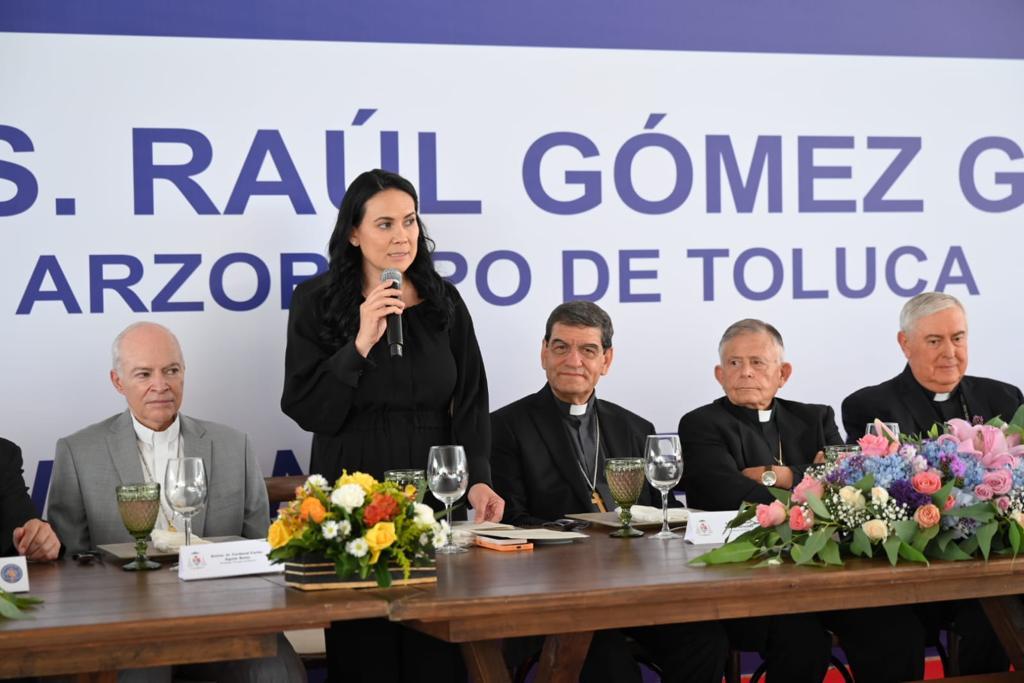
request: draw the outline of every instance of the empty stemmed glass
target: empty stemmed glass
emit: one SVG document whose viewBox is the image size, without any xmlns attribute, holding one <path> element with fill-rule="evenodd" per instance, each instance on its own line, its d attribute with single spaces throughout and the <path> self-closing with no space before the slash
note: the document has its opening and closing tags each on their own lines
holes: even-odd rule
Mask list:
<svg viewBox="0 0 1024 683">
<path fill-rule="evenodd" d="M 436 553 L 451 554 L 466 552 L 466 550 L 455 544 L 451 518 L 452 504 L 465 494 L 468 483 L 468 468 L 464 448 L 459 445 L 432 446 L 429 452 L 427 470 L 427 481 L 432 494 L 446 506 L 446 513 L 449 530 L 445 544 L 435 549 Z"/>
<path fill-rule="evenodd" d="M 651 537 L 655 539 L 668 539 L 683 538 L 680 534 L 672 532 L 669 527 L 668 518 L 668 496 L 670 491 L 680 480 L 683 467 L 679 437 L 675 435 L 651 435 L 646 438 L 645 461 L 645 476 L 652 486 L 661 492 L 662 500 L 663 524 L 660 532 Z"/>
<path fill-rule="evenodd" d="M 631 526 L 632 517 L 631 508 L 637 501 L 642 491 L 645 479 L 644 468 L 644 460 L 640 458 L 610 458 L 605 461 L 605 476 L 613 499 L 620 508 L 620 519 L 622 527 L 609 535 L 618 538 L 644 536 L 643 532 Z"/>
<path fill-rule="evenodd" d="M 206 502 L 207 494 L 207 482 L 204 464 L 201 458 L 186 457 L 168 459 L 164 487 L 166 499 L 171 508 L 183 518 L 185 523 L 185 546 L 191 545 L 191 518 L 202 509 Z"/>
<path fill-rule="evenodd" d="M 147 571 L 157 569 L 162 565 L 146 558 L 147 540 L 154 527 L 160 508 L 160 483 L 145 483 L 121 485 L 116 487 L 116 496 L 119 510 L 125 527 L 135 540 L 136 558 L 121 568 L 130 571 Z"/>
<path fill-rule="evenodd" d="M 900 435 L 899 424 L 894 422 L 885 422 L 881 423 L 894 439 L 899 440 Z M 874 421 L 866 424 L 865 431 L 865 435 L 886 436 L 878 428 Z"/>
</svg>

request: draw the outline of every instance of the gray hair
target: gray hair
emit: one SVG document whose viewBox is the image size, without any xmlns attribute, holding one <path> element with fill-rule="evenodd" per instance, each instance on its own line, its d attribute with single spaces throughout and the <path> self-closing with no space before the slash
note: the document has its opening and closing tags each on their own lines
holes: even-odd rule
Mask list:
<svg viewBox="0 0 1024 683">
<path fill-rule="evenodd" d="M 561 304 L 554 309 L 547 319 L 544 338 L 545 342 L 549 342 L 553 327 L 556 323 L 576 327 L 600 328 L 602 348 L 606 350 L 612 347 L 613 327 L 609 315 L 595 303 L 587 301 L 572 301 Z"/>
<path fill-rule="evenodd" d="M 183 358 L 180 342 L 171 330 L 164 326 L 157 323 L 146 321 L 140 321 L 129 325 L 120 332 L 115 338 L 111 348 L 112 366 L 112 371 L 120 373 L 121 369 L 121 346 L 124 339 L 128 334 L 135 330 L 145 327 L 152 327 L 160 329 L 166 333 L 171 337 L 178 348 L 179 354 Z"/>
<path fill-rule="evenodd" d="M 720 359 L 727 343 L 736 337 L 746 334 L 767 334 L 775 343 L 779 350 L 779 361 L 783 360 L 785 349 L 781 333 L 772 325 L 761 320 L 748 318 L 740 320 L 730 325 L 722 335 L 718 348 Z"/>
<path fill-rule="evenodd" d="M 903 307 L 900 314 L 900 330 L 905 334 L 909 335 L 920 319 L 953 307 L 959 308 L 966 318 L 966 311 L 960 301 L 952 295 L 936 292 L 925 292 L 911 298 Z"/>
</svg>

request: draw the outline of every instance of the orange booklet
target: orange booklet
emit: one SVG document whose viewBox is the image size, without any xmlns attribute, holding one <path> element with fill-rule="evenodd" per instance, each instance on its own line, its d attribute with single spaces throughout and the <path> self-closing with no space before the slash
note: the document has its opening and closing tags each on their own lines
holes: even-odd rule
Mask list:
<svg viewBox="0 0 1024 683">
<path fill-rule="evenodd" d="M 478 535 L 475 538 L 476 545 L 488 549 L 500 551 L 510 551 L 533 550 L 533 543 L 516 539 L 507 539 L 491 538 Z"/>
</svg>

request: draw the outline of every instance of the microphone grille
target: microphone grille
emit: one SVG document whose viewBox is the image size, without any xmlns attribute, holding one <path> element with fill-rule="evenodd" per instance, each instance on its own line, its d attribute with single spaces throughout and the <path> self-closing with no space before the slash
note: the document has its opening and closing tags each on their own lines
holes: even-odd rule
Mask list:
<svg viewBox="0 0 1024 683">
<path fill-rule="evenodd" d="M 380 278 L 382 282 L 390 280 L 395 281 L 400 289 L 404 278 L 400 270 L 389 268 L 382 271 Z"/>
</svg>

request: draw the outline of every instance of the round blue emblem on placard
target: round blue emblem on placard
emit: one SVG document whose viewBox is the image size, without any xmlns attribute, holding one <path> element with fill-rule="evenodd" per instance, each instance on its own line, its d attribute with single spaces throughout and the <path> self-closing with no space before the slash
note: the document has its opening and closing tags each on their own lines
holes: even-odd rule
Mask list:
<svg viewBox="0 0 1024 683">
<path fill-rule="evenodd" d="M 13 563 L 4 565 L 0 569 L 0 579 L 9 584 L 16 584 L 23 578 L 23 569 L 18 565 Z"/>
</svg>

